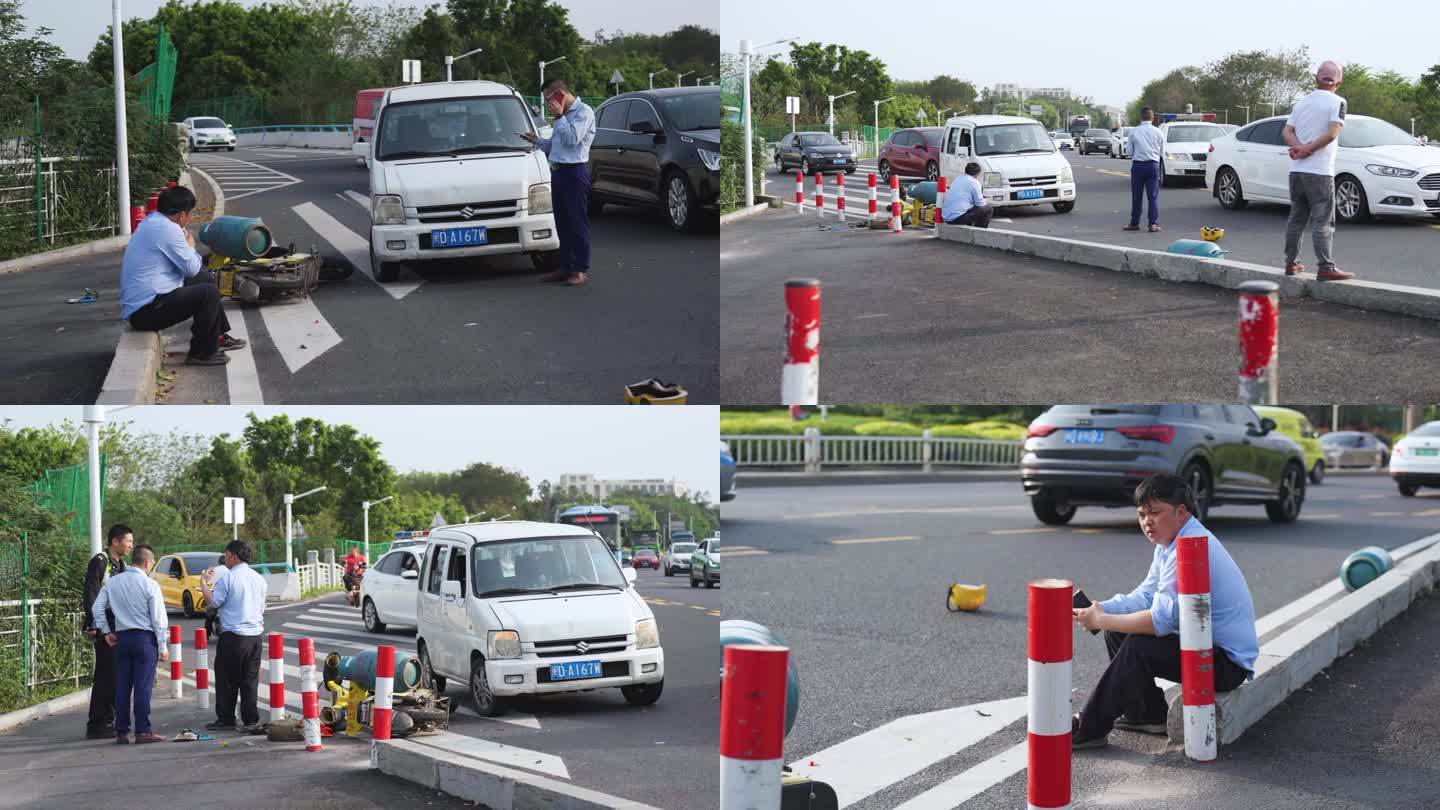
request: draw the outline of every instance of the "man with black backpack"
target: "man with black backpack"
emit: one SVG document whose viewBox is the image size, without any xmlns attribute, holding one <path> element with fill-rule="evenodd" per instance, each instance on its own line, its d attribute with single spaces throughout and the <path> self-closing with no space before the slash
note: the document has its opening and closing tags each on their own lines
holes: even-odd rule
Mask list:
<svg viewBox="0 0 1440 810">
<path fill-rule="evenodd" d="M 132 529 L 122 524 L 115 524 L 107 532 L 108 550 L 94 556 L 88 564 L 83 590 L 83 634 L 93 643 L 95 655 L 86 735 L 87 739 L 112 739 L 115 735 L 115 688 L 116 666 L 115 651 L 97 632 L 92 610 L 96 599 L 109 577 L 126 569 L 125 559 L 131 554 L 134 543 Z M 107 616 L 109 627 L 115 627 L 115 620 L 112 612 Z"/>
</svg>

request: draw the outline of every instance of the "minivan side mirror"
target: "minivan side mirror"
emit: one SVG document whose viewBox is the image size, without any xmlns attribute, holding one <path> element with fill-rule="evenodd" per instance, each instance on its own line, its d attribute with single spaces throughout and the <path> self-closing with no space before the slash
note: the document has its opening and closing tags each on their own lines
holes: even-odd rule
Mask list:
<svg viewBox="0 0 1440 810">
<path fill-rule="evenodd" d="M 1260 430 L 1263 435 L 1273 431 L 1277 428 L 1276 422 L 1272 419 L 1268 417 L 1262 417 L 1260 421 Z"/>
<path fill-rule="evenodd" d="M 637 578 L 637 571 L 632 567 L 626 567 L 622 569 L 628 583 L 633 584 Z"/>
<path fill-rule="evenodd" d="M 454 597 L 459 598 L 461 594 L 461 583 L 457 580 L 446 580 L 442 582 L 441 591 L 442 595 L 446 597 Z"/>
<path fill-rule="evenodd" d="M 418 579 L 418 571 L 411 569 L 406 569 L 401 571 L 401 579 L 414 580 Z"/>
</svg>

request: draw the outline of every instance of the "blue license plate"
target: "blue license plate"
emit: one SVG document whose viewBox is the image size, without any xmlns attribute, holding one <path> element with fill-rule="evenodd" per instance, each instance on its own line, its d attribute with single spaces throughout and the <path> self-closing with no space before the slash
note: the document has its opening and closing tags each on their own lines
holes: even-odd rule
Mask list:
<svg viewBox="0 0 1440 810">
<path fill-rule="evenodd" d="M 488 239 L 487 228 L 483 226 L 456 228 L 433 230 L 431 234 L 431 248 L 447 248 L 465 246 L 486 245 Z"/>
<path fill-rule="evenodd" d="M 1440 449 L 1434 448 L 1416 448 L 1414 452 L 1415 456 L 1433 456 L 1440 455 Z"/>
<path fill-rule="evenodd" d="M 561 664 L 551 664 L 550 669 L 550 677 L 552 681 L 561 681 L 602 677 L 601 661 L 595 660 L 569 662 Z"/>
<path fill-rule="evenodd" d="M 1100 429 L 1067 429 L 1065 432 L 1065 443 L 1070 444 L 1097 445 L 1104 443 L 1104 431 Z"/>
<path fill-rule="evenodd" d="M 843 164 L 848 162 L 848 158 L 844 157 L 835 157 L 833 160 L 834 163 L 838 163 Z"/>
<path fill-rule="evenodd" d="M 1044 194 L 1044 189 L 1029 189 L 1016 192 L 1016 198 L 1021 200 L 1043 198 Z"/>
</svg>

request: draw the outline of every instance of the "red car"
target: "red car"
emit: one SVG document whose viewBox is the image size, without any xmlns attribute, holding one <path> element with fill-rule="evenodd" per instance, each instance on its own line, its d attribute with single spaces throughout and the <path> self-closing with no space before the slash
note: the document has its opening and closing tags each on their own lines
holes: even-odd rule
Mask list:
<svg viewBox="0 0 1440 810">
<path fill-rule="evenodd" d="M 653 549 L 643 548 L 635 552 L 633 560 L 633 568 L 638 569 L 644 567 L 658 570 L 660 567 L 660 561 L 659 557 Z"/>
<path fill-rule="evenodd" d="M 879 154 L 879 170 L 880 180 L 885 183 L 889 182 L 892 172 L 901 177 L 921 177 L 933 181 L 939 177 L 940 146 L 944 131 L 944 127 L 926 127 L 896 130 L 881 147 Z"/>
</svg>

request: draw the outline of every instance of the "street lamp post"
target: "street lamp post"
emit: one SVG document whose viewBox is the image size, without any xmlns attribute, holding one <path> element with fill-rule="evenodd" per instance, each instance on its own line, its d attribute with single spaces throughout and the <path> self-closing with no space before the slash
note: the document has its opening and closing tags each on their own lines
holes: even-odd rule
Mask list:
<svg viewBox="0 0 1440 810">
<path fill-rule="evenodd" d="M 545 83 L 545 79 L 544 77 L 546 65 L 553 64 L 563 61 L 568 57 L 562 56 L 553 60 L 542 60 L 538 62 L 539 68 L 540 86 L 542 94 Z"/>
<path fill-rule="evenodd" d="M 879 146 L 878 145 L 878 135 L 879 131 L 878 120 L 878 109 L 880 104 L 895 100 L 893 96 L 886 99 L 874 101 L 874 130 L 873 135 L 875 155 L 878 157 Z"/>
<path fill-rule="evenodd" d="M 747 208 L 754 207 L 753 140 L 753 132 L 750 85 L 752 59 L 754 52 L 766 47 L 791 42 L 795 38 L 788 38 L 752 48 L 749 40 L 743 39 L 739 42 L 743 66 L 742 88 L 742 113 L 745 143 L 743 148 L 744 158 L 745 195 Z M 653 90 L 653 73 L 651 84 Z"/>
<path fill-rule="evenodd" d="M 1411 130 L 1411 134 L 1413 138 L 1415 135 L 1415 123 L 1417 119 L 1414 117 L 1410 117 Z"/>
<path fill-rule="evenodd" d="M 829 132 L 833 137 L 834 113 L 834 100 L 857 93 L 853 90 L 840 95 L 829 95 L 829 116 L 828 120 L 829 128 Z"/>
<path fill-rule="evenodd" d="M 105 407 L 98 405 L 85 406 L 83 418 L 87 429 L 87 459 L 88 475 L 90 555 L 99 554 L 102 550 L 102 539 L 101 528 L 103 508 L 100 475 L 100 433 L 105 420 Z"/>
<path fill-rule="evenodd" d="M 451 56 L 447 55 L 445 58 L 446 70 L 446 82 L 452 81 L 452 66 L 454 62 L 482 52 L 483 48 L 477 48 L 457 56 Z"/>
<path fill-rule="evenodd" d="M 286 555 L 287 572 L 294 567 L 293 552 L 293 530 L 292 505 L 295 500 L 326 490 L 327 486 L 323 485 L 297 495 L 289 493 L 284 494 Z"/>
<path fill-rule="evenodd" d="M 658 71 L 652 72 L 649 73 L 649 89 L 653 90 L 654 88 L 653 80 L 654 76 L 668 71 L 670 69 L 666 68 Z"/>
<path fill-rule="evenodd" d="M 712 74 L 697 78 L 696 82 L 696 86 L 700 86 L 703 82 L 710 79 L 715 76 Z"/>
<path fill-rule="evenodd" d="M 696 72 L 694 70 L 678 74 L 676 80 L 676 87 L 681 87 L 682 85 L 683 78 Z"/>
<path fill-rule="evenodd" d="M 129 206 L 130 193 L 129 178 L 128 139 L 126 116 L 125 79 L 123 51 L 121 0 L 112 0 L 112 52 L 116 131 L 116 168 L 118 215 L 117 220 L 120 236 L 131 234 Z"/>
<path fill-rule="evenodd" d="M 369 512 L 371 507 L 392 499 L 393 495 L 374 501 L 362 500 L 363 522 L 363 551 L 367 564 L 370 560 L 369 539 Z"/>
</svg>

